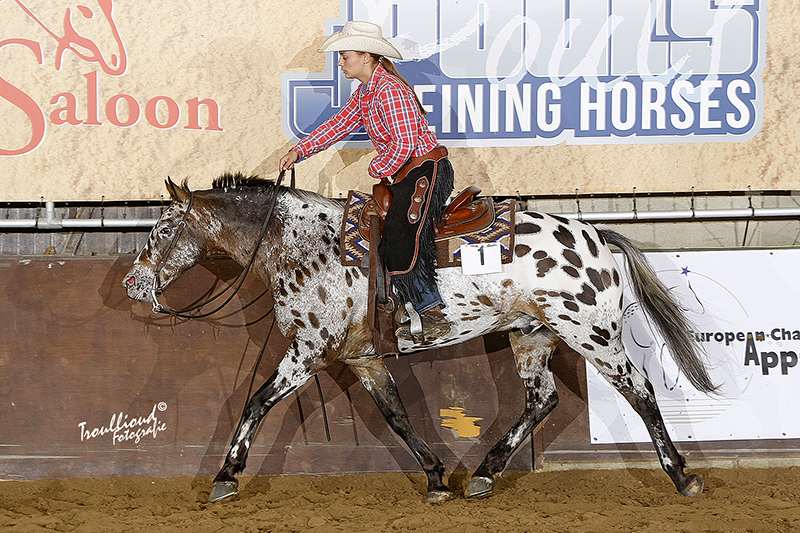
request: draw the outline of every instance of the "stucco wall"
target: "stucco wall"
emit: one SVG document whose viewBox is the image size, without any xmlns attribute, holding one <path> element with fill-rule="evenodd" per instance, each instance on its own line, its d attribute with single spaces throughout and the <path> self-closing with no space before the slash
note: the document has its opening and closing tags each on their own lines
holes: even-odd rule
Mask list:
<svg viewBox="0 0 800 533">
<path fill-rule="evenodd" d="M 39 109 L 45 130 L 37 149 L 16 156 L 0 156 L 0 199 L 11 201 L 80 200 L 157 198 L 163 191 L 163 178 L 190 179 L 191 186 L 204 189 L 222 171 L 237 170 L 274 176 L 278 160 L 291 145 L 281 126 L 281 73 L 325 72 L 325 58 L 315 50 L 325 37 L 327 19 L 341 16 L 339 0 L 312 0 L 224 3 L 201 0 L 192 3 L 156 2 L 152 0 L 87 2 L 82 8 L 68 2 L 29 0 L 0 2 L 0 78 L 0 149 L 19 150 L 33 139 L 33 117 Z M 475 183 L 487 194 L 528 194 L 593 192 L 666 191 L 706 190 L 791 189 L 800 188 L 797 174 L 800 112 L 796 103 L 800 73 L 796 32 L 800 16 L 790 0 L 769 2 L 766 59 L 762 76 L 765 94 L 763 125 L 753 139 L 743 142 L 690 143 L 682 142 L 617 145 L 560 145 L 544 147 L 452 148 L 451 153 L 459 187 Z M 365 171 L 373 153 L 365 148 L 324 152 L 299 165 L 298 186 L 332 196 L 372 185 Z M 139 106 L 139 120 L 129 126 L 128 105 Z M 65 10 L 70 9 L 72 26 L 65 25 Z M 169 112 L 170 101 L 180 108 L 180 114 Z M 104 15 L 103 6 L 114 8 Z"/>
</svg>

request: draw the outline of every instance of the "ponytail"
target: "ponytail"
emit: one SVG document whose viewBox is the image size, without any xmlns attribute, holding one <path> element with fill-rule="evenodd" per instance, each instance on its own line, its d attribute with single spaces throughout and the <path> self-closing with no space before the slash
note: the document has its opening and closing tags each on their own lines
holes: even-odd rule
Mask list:
<svg viewBox="0 0 800 533">
<path fill-rule="evenodd" d="M 400 75 L 394 64 L 388 58 L 376 54 L 370 53 L 373 59 L 377 60 L 389 74 L 397 78 L 405 84 L 411 91 L 414 97 L 419 110 L 422 115 L 427 115 L 427 111 L 424 109 L 420 100 L 410 83 Z"/>
</svg>

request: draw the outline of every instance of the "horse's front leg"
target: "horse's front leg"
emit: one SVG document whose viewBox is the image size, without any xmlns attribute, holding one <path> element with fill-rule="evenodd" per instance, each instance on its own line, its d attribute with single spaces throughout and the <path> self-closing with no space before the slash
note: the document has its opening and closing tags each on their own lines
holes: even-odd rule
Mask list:
<svg viewBox="0 0 800 533">
<path fill-rule="evenodd" d="M 245 469 L 248 452 L 255 434 L 262 419 L 274 405 L 308 381 L 312 376 L 325 366 L 320 359 L 317 365 L 307 359 L 302 360 L 298 355 L 295 342 L 283 359 L 274 373 L 258 391 L 251 398 L 244 411 L 223 466 L 215 478 L 209 500 L 213 503 L 232 497 L 238 492 L 238 481 L 235 476 Z"/>
<path fill-rule="evenodd" d="M 438 503 L 452 499 L 452 491 L 443 483 L 444 467 L 440 460 L 425 442 L 420 438 L 411 425 L 407 413 L 399 396 L 396 384 L 382 359 L 378 358 L 347 360 L 349 367 L 360 380 L 371 395 L 386 420 L 395 433 L 403 439 L 422 467 L 428 479 L 428 493 L 426 501 L 430 503 Z"/>
</svg>

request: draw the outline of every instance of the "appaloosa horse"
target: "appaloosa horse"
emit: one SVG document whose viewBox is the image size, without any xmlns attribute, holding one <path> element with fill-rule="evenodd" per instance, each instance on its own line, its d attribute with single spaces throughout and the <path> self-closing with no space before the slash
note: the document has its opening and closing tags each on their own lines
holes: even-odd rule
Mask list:
<svg viewBox="0 0 800 533">
<path fill-rule="evenodd" d="M 211 492 L 211 502 L 235 495 L 239 487 L 235 476 L 244 470 L 248 451 L 260 421 L 273 406 L 336 360 L 347 364 L 370 393 L 391 427 L 406 443 L 428 477 L 428 502 L 448 501 L 453 495 L 443 481 L 444 465 L 411 426 L 394 382 L 381 357 L 376 355 L 366 318 L 368 281 L 359 268 L 340 265 L 339 237 L 343 214 L 343 204 L 311 192 L 282 187 L 258 178 L 226 174 L 215 180 L 212 190 L 194 191 L 166 182 L 172 201 L 154 227 L 148 241 L 123 282 L 131 298 L 147 302 L 189 268 L 210 254 L 225 253 L 244 266 L 248 262 L 266 216 L 273 191 L 276 195 L 273 212 L 252 268 L 273 293 L 276 323 L 291 345 L 272 376 L 251 398 Z M 549 360 L 560 341 L 584 357 L 625 397 L 646 424 L 662 466 L 682 495 L 697 496 L 704 486 L 698 475 L 684 473 L 684 462 L 667 433 L 651 384 L 630 362 L 621 343 L 623 290 L 621 274 L 607 244 L 619 247 L 626 257 L 634 291 L 667 343 L 676 362 L 695 387 L 708 393 L 714 390 L 684 316 L 639 251 L 628 239 L 614 232 L 554 215 L 517 211 L 515 257 L 499 274 L 463 275 L 460 267 L 439 269 L 439 286 L 453 330 L 428 347 L 450 346 L 494 331 L 507 331 L 526 394 L 526 408 L 517 422 L 488 453 L 470 480 L 465 496 L 469 498 L 491 495 L 496 474 L 500 473 L 517 447 L 559 402 Z M 400 340 L 401 354 L 420 348 Z"/>
</svg>

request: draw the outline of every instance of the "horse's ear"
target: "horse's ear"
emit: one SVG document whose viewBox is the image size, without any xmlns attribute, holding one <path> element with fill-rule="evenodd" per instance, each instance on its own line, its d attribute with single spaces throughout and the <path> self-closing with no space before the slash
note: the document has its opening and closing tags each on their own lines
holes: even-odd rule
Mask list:
<svg viewBox="0 0 800 533">
<path fill-rule="evenodd" d="M 165 182 L 166 188 L 169 193 L 172 200 L 177 201 L 185 200 L 189 197 L 187 191 L 173 182 L 169 176 Z"/>
</svg>

